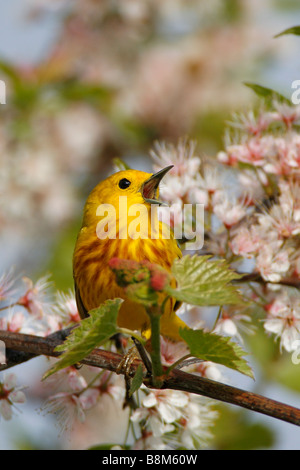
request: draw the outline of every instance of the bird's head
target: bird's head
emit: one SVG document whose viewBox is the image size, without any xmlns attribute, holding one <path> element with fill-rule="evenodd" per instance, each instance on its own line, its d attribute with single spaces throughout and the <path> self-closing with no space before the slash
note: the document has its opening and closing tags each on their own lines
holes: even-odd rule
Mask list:
<svg viewBox="0 0 300 470">
<path fill-rule="evenodd" d="M 95 216 L 98 207 L 102 204 L 112 204 L 118 211 L 120 197 L 126 197 L 127 205 L 128 209 L 132 204 L 142 204 L 147 205 L 150 209 L 151 204 L 161 205 L 163 203 L 159 199 L 159 184 L 164 176 L 173 166 L 171 165 L 153 174 L 148 173 L 136 170 L 126 170 L 115 173 L 99 183 L 91 192 L 87 200 L 85 214 L 89 217 Z"/>
</svg>

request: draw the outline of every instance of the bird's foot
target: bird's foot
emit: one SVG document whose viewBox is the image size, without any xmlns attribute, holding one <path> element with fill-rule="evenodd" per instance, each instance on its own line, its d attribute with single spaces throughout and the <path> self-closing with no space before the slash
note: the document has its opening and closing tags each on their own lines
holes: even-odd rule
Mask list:
<svg viewBox="0 0 300 470">
<path fill-rule="evenodd" d="M 139 357 L 135 346 L 133 346 L 122 359 L 119 364 L 116 371 L 117 374 L 124 374 L 125 381 L 126 393 L 124 402 L 123 407 L 129 406 L 134 409 L 138 406 L 137 405 L 134 399 L 130 394 L 131 380 L 130 374 L 130 370 L 131 366 L 135 359 L 138 359 Z"/>
<path fill-rule="evenodd" d="M 131 366 L 135 359 L 136 359 L 140 358 L 134 345 L 123 357 L 118 366 L 116 372 L 118 374 L 123 374 L 128 377 L 130 376 L 130 370 Z"/>
</svg>

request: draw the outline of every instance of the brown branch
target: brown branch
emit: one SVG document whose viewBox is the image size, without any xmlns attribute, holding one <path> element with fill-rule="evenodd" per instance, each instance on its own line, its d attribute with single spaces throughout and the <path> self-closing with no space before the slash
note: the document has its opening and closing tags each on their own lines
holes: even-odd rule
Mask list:
<svg viewBox="0 0 300 470">
<path fill-rule="evenodd" d="M 300 426 L 300 410 L 296 408 L 256 394 L 198 376 L 175 369 L 166 378 L 163 384 L 163 388 L 183 391 L 193 393 L 238 406 L 254 411 Z M 15 354 L 22 353 L 23 360 L 28 360 L 33 357 L 41 355 L 56 357 L 60 354 L 54 351 L 55 347 L 62 342 L 65 335 L 69 330 L 65 331 L 63 330 L 52 335 L 46 338 L 4 331 L 0 331 L 0 340 L 4 341 L 8 351 L 13 350 Z M 80 362 L 84 364 L 109 370 L 115 373 L 122 358 L 120 354 L 113 353 L 105 350 L 97 349 Z M 133 377 L 141 360 L 134 360 L 131 366 L 129 374 Z M 149 377 L 145 377 L 144 382 L 148 387 L 152 387 L 151 380 Z M 2 370 L 13 365 L 8 363 L 7 366 L 2 366 Z"/>
<path fill-rule="evenodd" d="M 176 369 L 168 380 L 165 388 L 180 390 L 201 395 L 227 403 L 235 405 L 284 421 L 300 426 L 300 409 L 284 404 L 257 394 L 240 389 L 204 378 L 192 375 Z"/>
<path fill-rule="evenodd" d="M 232 281 L 234 284 L 239 283 L 254 282 L 265 285 L 270 284 L 270 282 L 263 279 L 263 277 L 257 273 L 239 273 L 241 272 L 237 273 L 242 275 L 244 276 L 240 279 Z M 289 287 L 294 287 L 298 289 L 300 289 L 300 284 L 299 280 L 288 279 L 284 279 L 280 281 L 276 283 L 276 284 Z"/>
<path fill-rule="evenodd" d="M 31 348 L 31 344 L 27 345 L 25 343 L 22 349 L 18 349 L 18 340 L 13 340 L 10 332 L 0 330 L 0 336 L 5 337 L 7 333 L 11 339 L 11 341 L 16 343 L 16 349 L 9 347 L 5 339 L 3 339 L 7 347 L 6 352 L 6 364 L 0 364 L 0 371 L 8 369 L 22 363 L 26 362 L 31 359 L 40 355 L 47 355 L 46 352 L 31 353 L 27 351 L 28 347 Z M 53 333 L 46 338 L 48 344 L 51 345 L 51 342 L 53 342 L 53 349 L 59 344 L 63 342 L 70 333 L 74 327 L 70 327 Z M 24 336 L 32 338 L 33 343 L 37 345 L 42 343 L 38 340 L 43 338 L 31 335 L 26 335 Z M 20 334 L 16 334 L 16 338 L 20 336 Z M 34 338 L 38 338 L 35 342 Z"/>
</svg>

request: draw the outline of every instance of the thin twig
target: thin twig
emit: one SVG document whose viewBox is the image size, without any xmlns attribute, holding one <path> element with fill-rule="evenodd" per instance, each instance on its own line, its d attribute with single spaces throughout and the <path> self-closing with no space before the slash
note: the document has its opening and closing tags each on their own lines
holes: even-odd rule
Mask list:
<svg viewBox="0 0 300 470">
<path fill-rule="evenodd" d="M 163 388 L 170 389 L 179 390 L 204 396 L 217 400 L 239 406 L 254 411 L 300 426 L 300 409 L 276 401 L 256 394 L 198 376 L 175 369 L 164 379 Z M 4 341 L 8 349 L 12 349 L 23 353 L 29 358 L 34 356 L 43 355 L 56 357 L 60 354 L 54 350 L 57 345 L 62 343 L 62 339 L 52 336 L 46 338 L 4 331 L 0 331 L 0 340 Z M 119 354 L 104 350 L 96 349 L 80 363 L 109 370 L 115 373 L 122 358 L 123 357 Z M 141 360 L 135 359 L 132 364 L 128 375 L 133 377 L 139 364 L 143 364 Z M 144 380 L 145 385 L 152 387 L 151 380 L 147 375 Z M 65 332 L 58 332 L 63 336 Z"/>
<path fill-rule="evenodd" d="M 31 359 L 37 356 L 45 354 L 41 352 L 36 354 L 28 352 L 26 347 L 22 350 L 12 348 L 8 347 L 8 344 L 3 340 L 6 345 L 6 364 L 0 364 L 0 371 L 8 369 L 22 363 L 26 362 Z M 65 329 L 53 333 L 47 337 L 47 342 L 51 343 L 52 340 L 57 345 L 64 341 L 71 332 L 74 327 L 70 327 Z M 2 335 L 9 332 L 1 331 L 0 329 L 0 335 Z M 33 338 L 39 338 L 41 337 L 33 336 Z"/>
<path fill-rule="evenodd" d="M 178 370 L 192 365 L 197 364 L 204 362 L 202 359 L 196 358 L 194 357 L 190 357 L 192 358 L 184 360 L 178 364 L 175 368 Z"/>
<path fill-rule="evenodd" d="M 237 273 L 243 275 L 242 279 L 233 280 L 232 283 L 237 284 L 242 283 L 253 282 L 265 285 L 270 283 L 264 279 L 257 273 L 239 273 L 241 272 Z M 289 287 L 294 287 L 298 289 L 300 289 L 300 282 L 297 280 L 288 279 L 284 279 L 280 281 L 276 283 L 276 284 Z"/>
<path fill-rule="evenodd" d="M 251 392 L 250 392 L 204 378 L 192 375 L 179 370 L 174 370 L 172 375 L 167 381 L 166 388 L 184 391 L 201 395 L 224 402 L 232 404 L 287 422 L 300 426 L 300 409 L 276 401 Z"/>
<path fill-rule="evenodd" d="M 152 365 L 150 360 L 144 347 L 143 346 L 136 338 L 132 337 L 132 339 L 135 345 L 144 364 L 146 368 L 149 375 L 153 374 L 152 373 Z"/>
</svg>

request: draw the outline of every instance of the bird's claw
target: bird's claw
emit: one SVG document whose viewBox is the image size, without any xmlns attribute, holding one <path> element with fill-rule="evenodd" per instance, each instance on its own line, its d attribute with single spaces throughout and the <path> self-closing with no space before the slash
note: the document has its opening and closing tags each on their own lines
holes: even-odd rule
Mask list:
<svg viewBox="0 0 300 470">
<path fill-rule="evenodd" d="M 116 374 L 124 374 L 126 390 L 125 400 L 124 401 L 123 408 L 129 405 L 130 407 L 134 409 L 137 407 L 136 403 L 134 399 L 130 394 L 131 380 L 130 373 L 130 369 L 132 364 L 135 359 L 139 358 L 135 346 L 128 351 L 126 355 L 124 355 L 118 366 L 116 370 Z"/>
<path fill-rule="evenodd" d="M 130 378 L 130 370 L 131 366 L 135 359 L 138 359 L 139 357 L 136 350 L 135 346 L 131 347 L 128 352 L 124 355 L 117 368 L 116 371 L 117 374 L 124 374 L 126 378 Z"/>
</svg>

